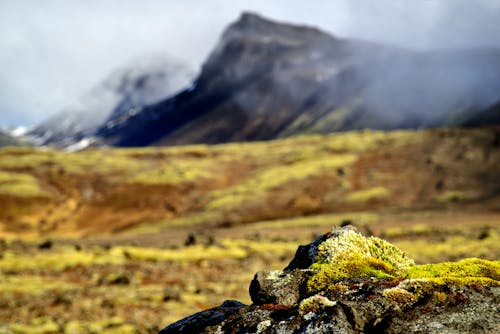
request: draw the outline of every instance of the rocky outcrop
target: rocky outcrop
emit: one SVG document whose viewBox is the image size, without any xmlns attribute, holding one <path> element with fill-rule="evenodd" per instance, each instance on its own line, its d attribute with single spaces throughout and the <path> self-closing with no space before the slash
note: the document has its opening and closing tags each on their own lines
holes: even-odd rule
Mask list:
<svg viewBox="0 0 500 334">
<path fill-rule="evenodd" d="M 494 333 L 500 330 L 499 304 L 500 300 L 500 261 L 489 261 L 478 259 L 467 259 L 452 263 L 418 265 L 401 250 L 383 240 L 373 237 L 364 237 L 352 229 L 345 228 L 335 230 L 320 237 L 309 245 L 300 247 L 290 265 L 282 271 L 265 271 L 257 273 L 250 285 L 250 294 L 254 304 L 246 306 L 234 301 L 226 301 L 221 306 L 196 314 L 162 329 L 161 334 L 184 333 Z"/>
</svg>

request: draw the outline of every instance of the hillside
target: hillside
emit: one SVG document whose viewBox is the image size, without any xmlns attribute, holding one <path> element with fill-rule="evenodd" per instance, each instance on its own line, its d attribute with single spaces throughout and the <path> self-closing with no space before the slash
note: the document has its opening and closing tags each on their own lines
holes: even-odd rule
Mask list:
<svg viewBox="0 0 500 334">
<path fill-rule="evenodd" d="M 500 50 L 490 49 L 416 51 L 358 40 L 345 39 L 331 35 L 316 28 L 272 21 L 252 13 L 244 13 L 237 21 L 228 26 L 204 64 L 194 84 L 175 96 L 145 107 L 125 120 L 101 126 L 96 134 L 105 143 L 118 146 L 133 146 L 236 142 L 275 139 L 301 134 L 322 133 L 368 128 L 377 129 L 426 128 L 472 124 L 497 124 L 487 110 L 500 100 L 500 95 L 495 88 L 500 86 Z"/>
<path fill-rule="evenodd" d="M 169 148 L 114 149 L 96 149 L 75 153 L 29 148 L 13 148 L 0 151 L 0 235 L 11 237 L 64 236 L 73 237 L 125 231 L 148 226 L 154 231 L 162 227 L 200 224 L 203 228 L 240 225 L 259 221 L 364 210 L 402 210 L 445 209 L 457 203 L 461 208 L 479 206 L 490 210 L 499 209 L 500 169 L 499 131 L 492 129 L 477 130 L 446 130 L 379 132 L 365 131 L 328 135 L 307 136 L 275 141 L 214 146 L 192 146 Z"/>
</svg>

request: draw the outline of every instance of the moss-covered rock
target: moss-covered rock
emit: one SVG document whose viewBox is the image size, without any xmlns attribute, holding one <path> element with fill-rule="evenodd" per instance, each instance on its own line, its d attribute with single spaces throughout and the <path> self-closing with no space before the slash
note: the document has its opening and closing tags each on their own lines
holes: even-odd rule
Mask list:
<svg viewBox="0 0 500 334">
<path fill-rule="evenodd" d="M 365 237 L 355 231 L 348 229 L 340 229 L 332 232 L 332 237 L 319 244 L 317 256 L 311 267 L 317 273 L 308 281 L 308 291 L 313 292 L 325 290 L 332 283 L 343 279 L 367 277 L 388 278 L 401 277 L 411 268 L 415 265 L 413 260 L 408 257 L 404 252 L 393 245 L 381 239 L 374 237 Z"/>
<path fill-rule="evenodd" d="M 307 246 L 300 246 L 295 257 L 283 271 L 265 271 L 257 273 L 249 288 L 254 305 L 233 309 L 226 314 L 223 308 L 217 308 L 217 320 L 210 314 L 210 322 L 205 321 L 208 313 L 183 320 L 181 327 L 172 325 L 164 329 L 161 333 L 186 333 L 185 326 L 202 323 L 206 325 L 196 327 L 196 332 L 207 333 L 258 332 L 263 333 L 356 333 L 365 332 L 418 333 L 436 332 L 443 333 L 468 333 L 497 332 L 500 325 L 500 261 L 488 261 L 480 259 L 465 259 L 457 262 L 418 265 L 401 250 L 386 241 L 373 237 L 365 237 L 350 228 L 342 228 L 321 236 Z"/>
</svg>

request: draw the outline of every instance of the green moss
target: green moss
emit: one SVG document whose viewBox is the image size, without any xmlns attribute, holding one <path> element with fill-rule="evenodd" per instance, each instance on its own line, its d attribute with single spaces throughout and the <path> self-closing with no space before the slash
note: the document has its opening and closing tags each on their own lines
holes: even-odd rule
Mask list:
<svg viewBox="0 0 500 334">
<path fill-rule="evenodd" d="M 151 248 L 131 247 L 118 247 L 113 249 L 114 252 L 119 252 L 120 250 L 130 258 L 143 261 L 174 261 L 183 262 L 196 261 L 202 259 L 212 259 L 235 258 L 244 258 L 248 255 L 246 251 L 237 245 L 229 244 L 224 244 L 224 247 L 214 246 L 209 246 L 197 245 L 186 248 L 180 251 L 176 250 Z"/>
<path fill-rule="evenodd" d="M 89 327 L 93 333 L 121 334 L 129 334 L 137 333 L 137 329 L 133 325 L 127 324 L 119 317 L 112 317 L 114 318 L 105 319 L 98 321 L 92 322 Z"/>
<path fill-rule="evenodd" d="M 322 215 L 315 215 L 303 217 L 297 217 L 286 219 L 281 219 L 257 222 L 252 224 L 251 228 L 256 230 L 267 229 L 275 229 L 297 227 L 302 227 L 325 226 L 331 227 L 333 225 L 339 225 L 348 221 L 349 221 L 359 226 L 363 226 L 373 224 L 378 222 L 380 218 L 377 214 L 368 212 L 353 212 L 351 213 L 328 214 Z"/>
<path fill-rule="evenodd" d="M 432 298 L 441 303 L 448 301 L 453 302 L 457 295 L 453 292 L 465 288 L 471 288 L 477 291 L 485 286 L 494 287 L 500 287 L 500 281 L 487 277 L 470 277 L 468 272 L 464 268 L 470 267 L 470 264 L 461 264 L 453 263 L 453 270 L 457 269 L 458 264 L 461 268 L 457 273 L 453 272 L 452 273 L 446 272 L 443 274 L 451 276 L 419 278 L 412 278 L 403 280 L 395 287 L 390 289 L 384 290 L 383 295 L 394 304 L 399 306 L 416 302 L 424 298 Z M 486 266 L 498 266 L 498 264 L 490 264 Z M 466 259 L 465 262 L 477 259 Z M 459 273 L 466 276 L 458 277 Z M 426 273 L 419 272 L 419 276 Z M 443 264 L 437 264 L 440 266 Z"/>
<path fill-rule="evenodd" d="M 461 285 L 466 285 L 475 284 L 478 280 L 493 283 L 491 282 L 496 282 L 496 286 L 500 284 L 500 261 L 491 261 L 474 258 L 470 258 L 468 259 L 464 259 L 457 262 L 448 262 L 433 264 L 427 264 L 411 267 L 405 275 L 407 278 L 420 278 L 431 279 L 435 282 L 441 282 L 452 281 L 456 284 Z"/>
<path fill-rule="evenodd" d="M 414 138 L 411 131 L 396 131 L 388 132 L 382 131 L 362 130 L 360 131 L 354 131 L 329 135 L 323 140 L 325 147 L 330 150 L 339 151 L 361 152 L 378 147 L 383 144 L 399 145 L 403 145 Z"/>
<path fill-rule="evenodd" d="M 292 123 L 279 134 L 279 137 L 282 138 L 288 137 L 293 134 L 302 133 L 301 129 L 310 126 L 314 120 L 314 118 L 311 114 L 307 113 L 301 113 Z"/>
<path fill-rule="evenodd" d="M 442 193 L 436 197 L 436 200 L 441 203 L 459 202 L 473 199 L 477 197 L 474 193 L 465 191 L 452 190 L 454 191 L 446 191 Z"/>
<path fill-rule="evenodd" d="M 469 257 L 478 257 L 492 260 L 497 258 L 499 253 L 500 235 L 495 230 L 491 230 L 488 237 L 481 239 L 473 237 L 458 235 L 447 237 L 445 241 L 437 240 L 414 239 L 410 240 L 400 240 L 394 241 L 395 245 L 404 250 L 417 261 L 421 263 L 438 262 L 443 259 L 457 259 Z M 435 233 L 441 233 L 440 231 Z"/>
<path fill-rule="evenodd" d="M 395 238 L 411 236 L 423 236 L 428 235 L 434 233 L 439 233 L 438 227 L 427 224 L 420 223 L 409 226 L 404 226 L 390 227 L 385 229 L 383 233 L 384 238 Z"/>
<path fill-rule="evenodd" d="M 0 275 L 0 293 L 21 293 L 33 295 L 39 295 L 47 291 L 52 290 L 66 290 L 75 289 L 77 286 L 66 282 L 56 281 L 36 276 L 25 275 L 19 276 L 4 275 Z"/>
<path fill-rule="evenodd" d="M 314 124 L 308 131 L 315 133 L 326 133 L 334 131 L 339 131 L 346 125 L 344 124 L 352 118 L 348 117 L 353 113 L 355 109 L 361 106 L 363 102 L 361 98 L 357 98 L 350 103 L 327 114 L 323 117 L 317 120 Z"/>
<path fill-rule="evenodd" d="M 227 248 L 241 248 L 250 253 L 268 254 L 272 254 L 272 256 L 280 257 L 285 256 L 290 256 L 294 254 L 296 250 L 296 243 L 291 241 L 286 242 L 274 241 L 257 241 L 241 239 L 223 239 L 222 244 Z"/>
<path fill-rule="evenodd" d="M 390 192 L 387 188 L 381 187 L 374 187 L 368 189 L 357 191 L 351 193 L 346 196 L 346 200 L 350 202 L 365 202 L 373 200 L 382 200 L 387 198 L 390 196 Z"/>
<path fill-rule="evenodd" d="M 37 318 L 33 320 L 31 324 L 27 325 L 28 324 L 12 324 L 9 326 L 12 333 L 19 334 L 54 334 L 62 332 L 59 326 L 54 320 L 44 317 L 40 317 L 42 318 Z"/>
<path fill-rule="evenodd" d="M 310 268 L 317 271 L 308 282 L 308 288 L 310 292 L 320 291 L 328 288 L 330 284 L 344 279 L 360 277 L 375 277 L 382 278 L 397 277 L 402 275 L 415 263 L 404 252 L 391 244 L 385 241 L 375 237 L 364 237 L 360 234 L 351 230 L 340 230 L 336 237 L 330 238 L 318 246 L 318 253 L 316 261 Z"/>
<path fill-rule="evenodd" d="M 364 237 L 358 233 L 351 230 L 341 230 L 333 233 L 337 233 L 319 245 L 316 261 L 310 267 L 317 272 L 308 280 L 308 290 L 312 293 L 329 289 L 334 286 L 336 282 L 346 279 L 367 277 L 386 278 L 398 278 L 422 281 L 431 286 L 450 284 L 458 286 L 468 286 L 476 284 L 491 286 L 500 286 L 500 261 L 491 261 L 474 258 L 465 259 L 457 262 L 448 262 L 433 264 L 418 265 L 402 251 L 395 246 L 383 240 L 373 237 Z M 403 304 L 413 302 L 414 298 L 409 294 L 400 290 L 388 290 L 385 296 Z"/>
<path fill-rule="evenodd" d="M 36 178 L 29 174 L 0 171 L 0 195 L 3 195 L 19 197 L 50 197 L 50 194 L 44 191 L 40 186 Z"/>
<path fill-rule="evenodd" d="M 212 246 L 196 245 L 179 249 L 169 249 L 126 246 L 115 246 L 108 250 L 100 248 L 96 248 L 92 250 L 82 250 L 78 251 L 69 246 L 62 246 L 45 253 L 28 254 L 6 251 L 0 259 L 0 271 L 6 271 L 17 272 L 25 270 L 45 270 L 60 271 L 77 266 L 108 265 L 123 265 L 130 261 L 143 261 L 160 262 L 164 261 L 187 262 L 202 260 L 237 259 L 247 258 L 251 254 L 271 254 L 275 256 L 291 256 L 296 248 L 295 242 L 264 242 L 240 239 L 223 239 L 218 243 Z M 7 291 L 16 291 L 24 286 L 35 289 L 33 293 L 37 293 L 43 287 L 49 289 L 53 286 L 42 280 L 26 277 L 26 284 L 14 278 L 7 277 L 4 281 L 0 280 L 0 289 Z"/>
<path fill-rule="evenodd" d="M 222 215 L 216 212 L 205 211 L 205 212 L 196 213 L 188 216 L 183 216 L 170 219 L 165 219 L 148 221 L 141 224 L 135 227 L 128 229 L 126 233 L 131 235 L 138 234 L 156 233 L 157 232 L 167 228 L 174 227 L 183 226 L 183 227 L 201 224 L 210 225 L 223 219 Z"/>
<path fill-rule="evenodd" d="M 169 184 L 173 185 L 194 182 L 203 179 L 210 179 L 215 175 L 211 161 L 195 159 L 187 159 L 183 160 L 179 159 L 164 163 L 154 168 L 133 174 L 127 181 L 130 183 L 157 184 Z"/>
<path fill-rule="evenodd" d="M 287 165 L 275 166 L 260 169 L 255 173 L 249 176 L 244 182 L 214 194 L 214 198 L 206 207 L 210 209 L 225 208 L 233 207 L 253 198 L 262 198 L 270 190 L 283 185 L 289 182 L 302 180 L 313 176 L 317 176 L 326 171 L 329 171 L 335 168 L 349 165 L 356 161 L 357 156 L 352 154 L 341 154 L 337 155 L 330 155 L 316 158 L 305 161 L 301 161 Z"/>
<path fill-rule="evenodd" d="M 42 270 L 46 269 L 59 271 L 79 265 L 96 264 L 122 264 L 124 260 L 123 256 L 117 256 L 112 252 L 84 252 L 76 251 L 73 247 L 61 247 L 58 252 L 30 254 L 20 254 L 9 251 L 5 252 L 0 260 L 0 269 L 6 271 L 37 270 Z"/>
</svg>

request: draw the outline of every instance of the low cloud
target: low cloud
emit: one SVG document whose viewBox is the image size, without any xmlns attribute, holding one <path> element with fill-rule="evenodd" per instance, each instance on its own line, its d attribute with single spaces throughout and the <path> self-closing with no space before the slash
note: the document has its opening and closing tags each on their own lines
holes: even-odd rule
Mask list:
<svg viewBox="0 0 500 334">
<path fill-rule="evenodd" d="M 279 1 L 257 1 L 194 0 L 190 1 L 180 0 L 161 1 L 105 0 L 72 1 L 64 0 L 5 0 L 0 3 L 0 103 L 0 124 L 17 124 L 38 122 L 68 105 L 102 80 L 113 70 L 151 53 L 162 54 L 183 61 L 196 70 L 215 44 L 219 35 L 227 24 L 236 19 L 242 10 L 251 10 L 279 20 L 315 25 L 338 36 L 367 39 L 421 49 L 436 48 L 460 48 L 482 46 L 500 46 L 500 3 L 495 0 L 440 0 L 414 1 L 384 0 L 380 1 L 360 0 L 321 1 L 307 2 L 297 0 Z"/>
</svg>

